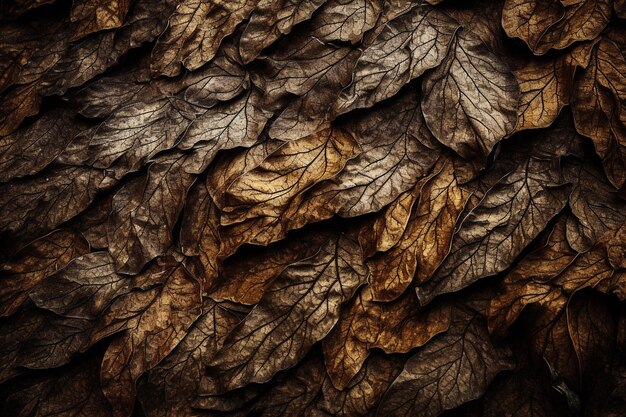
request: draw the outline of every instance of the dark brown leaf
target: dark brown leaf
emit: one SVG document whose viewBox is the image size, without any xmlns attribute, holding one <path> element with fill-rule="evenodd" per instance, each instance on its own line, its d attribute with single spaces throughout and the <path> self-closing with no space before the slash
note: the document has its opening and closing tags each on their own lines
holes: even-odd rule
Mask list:
<svg viewBox="0 0 626 417">
<path fill-rule="evenodd" d="M 378 415 L 393 416 L 410 416 L 416 413 L 425 416 L 437 416 L 444 411 L 451 409 L 481 396 L 493 379 L 500 371 L 513 368 L 507 349 L 496 347 L 490 342 L 486 328 L 476 317 L 467 316 L 467 312 L 458 312 L 449 330 L 431 341 L 406 362 L 403 370 L 387 391 L 378 410 Z"/>
<path fill-rule="evenodd" d="M 211 367 L 219 376 L 218 383 L 226 389 L 238 388 L 250 382 L 266 382 L 277 372 L 296 364 L 313 344 L 326 336 L 338 320 L 341 306 L 367 278 L 367 270 L 363 263 L 358 243 L 348 234 L 342 233 L 331 237 L 317 255 L 288 267 L 268 288 L 259 302 L 241 324 L 227 337 L 224 346 L 210 363 Z"/>
</svg>

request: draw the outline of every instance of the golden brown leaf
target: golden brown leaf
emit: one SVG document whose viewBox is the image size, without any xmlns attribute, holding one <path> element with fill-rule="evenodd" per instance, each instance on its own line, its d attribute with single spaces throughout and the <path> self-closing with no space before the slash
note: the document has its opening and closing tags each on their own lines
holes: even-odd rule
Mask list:
<svg viewBox="0 0 626 417">
<path fill-rule="evenodd" d="M 611 14 L 611 6 L 609 0 L 579 0 L 557 1 L 527 0 L 505 0 L 502 20 L 503 26 L 509 36 L 522 39 L 535 54 L 542 55 L 552 49 L 564 49 L 576 41 L 591 40 L 598 36 L 610 20 Z"/>
<path fill-rule="evenodd" d="M 420 192 L 419 201 L 412 212 L 405 230 L 399 242 L 387 252 L 378 254 L 368 260 L 367 264 L 371 272 L 370 282 L 375 299 L 379 301 L 387 301 L 395 299 L 406 289 L 415 276 L 418 283 L 422 284 L 427 281 L 449 252 L 455 226 L 469 196 L 467 192 L 460 188 L 454 175 L 452 162 L 444 161 L 436 170 L 432 177 L 419 184 Z"/>
<path fill-rule="evenodd" d="M 187 331 L 201 313 L 202 302 L 200 292 L 200 286 L 182 266 L 165 258 L 163 266 L 146 271 L 143 280 L 160 283 L 157 287 L 151 286 L 142 291 L 132 292 L 116 299 L 107 310 L 92 337 L 94 341 L 122 331 L 120 336 L 112 340 L 107 349 L 102 362 L 101 376 L 102 390 L 114 409 L 114 416 L 131 416 L 136 392 L 135 383 L 138 378 L 161 362 L 179 343 L 185 336 Z"/>
</svg>

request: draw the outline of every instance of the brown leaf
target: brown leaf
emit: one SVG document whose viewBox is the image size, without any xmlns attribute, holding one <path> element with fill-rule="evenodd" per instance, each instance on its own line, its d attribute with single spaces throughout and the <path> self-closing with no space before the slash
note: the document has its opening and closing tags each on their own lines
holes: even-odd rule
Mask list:
<svg viewBox="0 0 626 417">
<path fill-rule="evenodd" d="M 597 44 L 592 54 L 589 66 L 576 80 L 572 104 L 575 125 L 578 132 L 592 139 L 597 152 L 602 159 L 605 170 L 610 181 L 618 189 L 622 187 L 626 179 L 626 108 L 624 101 L 626 94 L 626 62 L 625 55 L 614 42 L 607 38 L 602 38 Z"/>
<path fill-rule="evenodd" d="M 174 349 L 185 336 L 189 328 L 201 313 L 202 302 L 200 292 L 200 286 L 181 265 L 166 259 L 164 265 L 155 271 L 147 270 L 145 279 L 159 282 L 158 287 L 151 286 L 142 291 L 131 292 L 116 299 L 107 310 L 91 339 L 98 340 L 118 332 L 123 332 L 120 336 L 112 340 L 107 349 L 102 362 L 101 376 L 102 390 L 112 406 L 116 416 L 131 416 L 136 393 L 135 382 L 140 376 L 157 365 Z"/>
<path fill-rule="evenodd" d="M 357 374 L 373 348 L 379 348 L 388 353 L 405 353 L 428 342 L 434 336 L 447 330 L 450 325 L 451 310 L 449 305 L 436 305 L 421 309 L 414 292 L 407 293 L 393 303 L 378 303 L 374 301 L 371 289 L 368 287 L 361 290 L 346 307 L 342 312 L 340 320 L 328 337 L 323 341 L 326 368 L 334 386 L 342 391 Z"/>
<path fill-rule="evenodd" d="M 313 35 L 296 33 L 291 37 L 284 38 L 284 43 L 277 45 L 276 52 L 265 58 L 259 63 L 262 73 L 257 82 L 265 93 L 265 103 L 272 108 L 283 103 L 294 95 L 299 96 L 289 102 L 272 124 L 268 134 L 273 138 L 283 140 L 296 140 L 329 127 L 334 115 L 332 106 L 340 90 L 350 82 L 352 69 L 361 51 L 324 42 Z"/>
<path fill-rule="evenodd" d="M 239 47 L 241 52 L 241 56 L 245 63 L 249 63 L 259 55 L 261 51 L 273 43 L 282 36 L 290 32 L 293 26 L 310 18 L 311 16 L 326 0 L 259 0 L 242 35 Z"/>
<path fill-rule="evenodd" d="M 445 14 L 434 8 L 415 4 L 411 10 L 388 22 L 375 40 L 370 43 L 356 63 L 352 82 L 348 88 L 343 91 L 336 105 L 337 112 L 341 114 L 357 108 L 369 107 L 396 94 L 403 85 L 423 74 L 426 70 L 436 67 L 444 58 L 458 26 L 456 22 Z"/>
<path fill-rule="evenodd" d="M 73 318 L 67 318 L 42 310 L 35 309 L 25 303 L 25 306 L 7 320 L 3 320 L 0 324 L 0 354 L 3 359 L 0 363 L 0 383 L 24 372 L 25 369 L 45 369 L 57 367 L 67 364 L 77 353 L 85 352 L 92 344 L 90 336 L 95 323 L 89 320 Z"/>
<path fill-rule="evenodd" d="M 100 170 L 78 167 L 68 167 L 62 166 L 52 168 L 41 175 L 25 178 L 0 185 L 0 210 L 3 214 L 0 220 L 0 231 L 16 239 L 13 243 L 16 244 L 23 240 L 28 240 L 46 233 L 83 211 L 94 199 L 103 178 L 103 174 Z"/>
<path fill-rule="evenodd" d="M 196 177 L 185 172 L 186 154 L 173 153 L 159 158 L 151 165 L 145 175 L 126 182 L 113 198 L 112 208 L 107 227 L 107 235 L 109 251 L 114 260 L 116 269 L 119 273 L 137 274 L 145 264 L 159 255 L 163 255 L 172 244 L 172 229 L 182 209 L 188 191 Z"/>
<path fill-rule="evenodd" d="M 33 378 L 21 386 L 16 384 L 2 408 L 3 415 L 9 415 L 21 417 L 33 417 L 56 416 L 61 417 L 78 416 L 109 417 L 113 415 L 111 408 L 101 391 L 98 374 L 100 369 L 96 358 L 79 362 L 59 371 L 55 371 L 50 374 Z"/>
<path fill-rule="evenodd" d="M 233 32 L 238 24 L 247 19 L 257 5 L 258 0 L 237 0 L 231 1 L 217 0 L 213 1 L 199 0 L 184 0 L 178 4 L 175 11 L 169 18 L 167 29 L 162 33 L 153 49 L 151 67 L 153 73 L 157 75 L 175 76 L 179 74 L 181 65 L 190 70 L 195 70 L 211 60 L 217 52 L 222 40 Z"/>
<path fill-rule="evenodd" d="M 281 216 L 287 206 L 305 190 L 319 182 L 333 177 L 342 170 L 348 160 L 352 159 L 360 153 L 358 144 L 350 134 L 338 129 L 328 129 L 299 140 L 287 143 L 265 159 L 259 166 L 239 177 L 229 186 L 221 206 L 224 213 L 221 219 L 224 225 L 240 222 L 260 216 L 273 217 Z"/>
<path fill-rule="evenodd" d="M 500 371 L 513 368 L 507 349 L 494 346 L 489 339 L 487 330 L 478 318 L 472 317 L 465 312 L 459 312 L 448 331 L 432 340 L 405 363 L 404 369 L 387 391 L 378 410 L 379 414 L 387 416 L 408 416 L 417 413 L 424 416 L 437 416 L 444 411 L 454 408 L 464 403 L 480 397 L 494 378 Z"/>
<path fill-rule="evenodd" d="M 450 253 L 429 281 L 417 287 L 418 296 L 422 303 L 427 303 L 440 294 L 459 290 L 484 277 L 495 275 L 508 267 L 523 249 L 545 228 L 549 221 L 565 207 L 571 187 L 564 183 L 558 164 L 559 158 L 570 152 L 570 147 L 565 144 L 578 139 L 570 134 L 570 130 L 557 126 L 544 136 L 541 143 L 535 142 L 527 143 L 529 153 L 524 156 L 516 153 L 516 166 L 502 178 L 496 167 L 493 171 L 495 178 L 500 178 L 487 192 L 480 201 L 462 220 L 453 238 Z M 554 149 L 556 142 L 559 146 Z"/>
<path fill-rule="evenodd" d="M 272 281 L 277 277 L 290 265 L 316 255 L 322 246 L 328 239 L 330 235 L 328 228 L 315 227 L 307 232 L 297 232 L 285 239 L 253 253 L 245 252 L 240 252 L 226 260 L 215 288 L 210 297 L 220 301 L 228 300 L 238 303 L 250 305 L 257 304 Z"/>
<path fill-rule="evenodd" d="M 548 283 L 567 268 L 575 259 L 578 253 L 570 248 L 566 236 L 566 218 L 560 218 L 550 233 L 545 245 L 532 252 L 524 258 L 505 276 L 501 285 L 503 289 L 499 295 L 491 300 L 488 313 L 489 332 L 503 337 L 508 329 L 519 316 L 524 308 L 530 304 L 548 305 L 553 309 L 557 309 L 563 306 L 562 292 Z"/>
<path fill-rule="evenodd" d="M 402 193 L 408 190 L 429 173 L 440 155 L 440 149 L 424 122 L 417 94 L 414 90 L 407 90 L 379 108 L 358 118 L 346 126 L 361 147 L 361 154 L 348 162 L 340 174 L 331 180 L 323 182 L 306 192 L 302 202 L 297 208 L 298 213 L 305 218 L 320 220 L 337 214 L 343 217 L 353 217 L 377 211 L 393 201 Z"/>
<path fill-rule="evenodd" d="M 2 275 L 0 290 L 0 316 L 12 315 L 27 298 L 31 289 L 55 272 L 63 268 L 73 259 L 88 252 L 89 245 L 82 235 L 71 230 L 61 229 L 34 241 L 23 249 L 9 262 L 5 262 L 0 268 Z"/>
<path fill-rule="evenodd" d="M 502 24 L 509 37 L 521 38 L 536 55 L 543 55 L 551 49 L 564 49 L 576 41 L 591 40 L 599 35 L 611 18 L 611 6 L 609 0 L 571 0 L 565 1 L 517 0 L 506 0 L 503 11 Z"/>
<path fill-rule="evenodd" d="M 195 107 L 175 97 L 163 97 L 150 102 L 137 102 L 121 108 L 100 125 L 92 129 L 84 131 L 76 138 L 59 160 L 64 163 L 75 164 L 85 164 L 98 168 L 107 168 L 114 167 L 113 176 L 118 179 L 129 171 L 135 171 L 157 154 L 162 151 L 173 148 L 188 128 L 195 117 Z"/>
<path fill-rule="evenodd" d="M 512 132 L 516 125 L 519 93 L 519 86 L 508 65 L 486 47 L 477 36 L 467 31 L 463 30 L 456 34 L 448 53 L 439 66 L 425 76 L 422 88 L 423 92 L 422 103 L 425 119 L 437 139 L 443 144 L 451 148 L 464 158 L 482 165 L 497 142 Z M 449 113 L 449 118 L 440 116 Z"/>
<path fill-rule="evenodd" d="M 132 287 L 132 280 L 116 273 L 110 255 L 106 252 L 92 252 L 75 259 L 62 270 L 49 277 L 37 286 L 29 295 L 37 306 L 51 311 L 61 316 L 66 317 L 84 319 L 97 319 L 110 303 L 117 297 L 130 291 Z"/>
<path fill-rule="evenodd" d="M 514 72 L 519 83 L 521 92 L 518 113 L 518 124 L 516 130 L 530 129 L 547 127 L 552 124 L 564 106 L 570 104 L 570 98 L 573 91 L 575 70 L 579 67 L 585 68 L 588 64 L 595 43 L 589 42 L 575 47 L 569 52 L 556 57 L 543 58 L 535 58 L 531 61 L 520 62 Z"/>
<path fill-rule="evenodd" d="M 401 371 L 402 365 L 399 358 L 374 353 L 365 363 L 361 370 L 344 390 L 337 390 L 329 379 L 325 379 L 321 389 L 322 393 L 318 408 L 332 416 L 343 416 L 348 417 L 369 415 L 375 411 L 377 405 L 392 382 Z"/>
<path fill-rule="evenodd" d="M 138 388 L 143 411 L 150 416 L 167 416 L 192 415 L 191 403 L 195 399 L 200 380 L 204 372 L 205 364 L 220 348 L 226 336 L 240 320 L 243 313 L 224 303 L 217 303 L 208 298 L 203 301 L 202 314 L 187 331 L 185 336 L 176 347 L 160 364 L 149 371 L 148 377 Z"/>
<path fill-rule="evenodd" d="M 213 107 L 197 117 L 186 131 L 177 146 L 184 150 L 194 148 L 196 155 L 192 161 L 187 162 L 186 171 L 197 174 L 204 171 L 219 150 L 237 147 L 248 147 L 253 145 L 259 137 L 268 119 L 273 115 L 269 111 L 262 110 L 259 106 L 260 95 L 254 91 L 250 91 L 234 101 Z"/>
<path fill-rule="evenodd" d="M 543 387 L 540 383 L 525 372 L 513 374 L 502 383 L 493 384 L 493 390 L 487 393 L 485 397 L 484 413 L 485 417 L 564 417 L 566 413 L 555 399 L 553 395 Z"/>
<path fill-rule="evenodd" d="M 355 44 L 359 42 L 367 31 L 373 28 L 379 18 L 384 1 L 380 0 L 328 0 L 317 13 L 313 23 L 312 34 L 326 42 L 337 41 L 349 42 Z"/>
<path fill-rule="evenodd" d="M 419 201 L 412 212 L 405 230 L 399 242 L 387 252 L 377 254 L 366 262 L 371 272 L 370 282 L 375 301 L 387 301 L 395 299 L 407 288 L 415 276 L 419 284 L 426 282 L 432 275 L 448 253 L 457 221 L 470 195 L 460 188 L 454 175 L 452 163 L 445 161 L 436 168 L 435 174 L 416 187 L 420 188 Z"/>
<path fill-rule="evenodd" d="M 72 39 L 77 40 L 89 34 L 103 30 L 121 27 L 131 2 L 130 0 L 108 0 L 104 2 L 95 0 L 73 0 L 72 9 L 70 15 L 70 20 L 78 24 Z"/>
<path fill-rule="evenodd" d="M 362 262 L 359 244 L 350 235 L 342 233 L 331 238 L 314 257 L 289 266 L 268 288 L 259 302 L 227 338 L 224 346 L 210 363 L 211 367 L 219 376 L 219 384 L 228 390 L 240 387 L 250 382 L 266 382 L 277 372 L 294 365 L 300 360 L 313 344 L 326 336 L 338 320 L 340 307 L 367 278 L 367 270 Z"/>
<path fill-rule="evenodd" d="M 65 148 L 83 126 L 75 121 L 72 113 L 66 109 L 56 109 L 45 114 L 30 125 L 8 135 L 0 138 L 0 181 L 4 182 L 13 179 L 35 174 L 39 172 L 54 160 Z"/>
</svg>

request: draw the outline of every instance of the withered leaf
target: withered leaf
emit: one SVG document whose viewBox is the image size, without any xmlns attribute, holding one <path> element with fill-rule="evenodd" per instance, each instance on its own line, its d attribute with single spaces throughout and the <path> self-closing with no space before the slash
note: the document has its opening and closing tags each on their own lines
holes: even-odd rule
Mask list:
<svg viewBox="0 0 626 417">
<path fill-rule="evenodd" d="M 312 33 L 317 37 L 325 41 L 337 41 L 350 42 L 354 44 L 360 41 L 365 33 L 374 27 L 378 20 L 381 12 L 384 1 L 380 0 L 328 0 L 323 6 L 317 14 L 313 26 Z"/>
<path fill-rule="evenodd" d="M 600 294 L 586 290 L 577 292 L 570 298 L 567 307 L 567 319 L 569 332 L 578 360 L 581 375 L 591 378 L 595 377 L 594 373 L 604 369 L 599 364 L 608 364 L 613 344 L 614 332 L 614 321 L 604 297 Z"/>
<path fill-rule="evenodd" d="M 427 281 L 448 253 L 457 221 L 470 195 L 460 187 L 454 175 L 452 163 L 445 161 L 432 178 L 428 178 L 423 184 L 419 184 L 419 201 L 412 212 L 405 230 L 397 244 L 388 251 L 374 256 L 366 262 L 371 272 L 370 281 L 375 299 L 379 301 L 389 301 L 399 296 L 407 287 L 415 277 L 419 284 Z"/>
<path fill-rule="evenodd" d="M 612 14 L 610 1 L 604 0 L 579 0 L 557 1 L 525 0 L 506 0 L 504 6 L 502 20 L 503 27 L 509 36 L 522 39 L 535 54 L 540 55 L 544 54 L 551 49 L 563 49 L 577 41 L 591 40 L 598 36 L 608 23 Z"/>
<path fill-rule="evenodd" d="M 132 282 L 130 278 L 117 274 L 114 269 L 113 262 L 108 252 L 92 252 L 75 259 L 62 270 L 49 277 L 37 286 L 29 295 L 38 307 L 49 310 L 64 317 L 87 319 L 97 319 L 113 299 L 131 290 Z"/>
<path fill-rule="evenodd" d="M 91 202 L 97 193 L 104 176 L 100 170 L 88 168 L 76 167 L 57 166 L 39 175 L 9 182 L 0 185 L 0 210 L 3 214 L 0 220 L 0 232 L 19 240 L 36 237 L 46 233 L 83 211 Z"/>
<path fill-rule="evenodd" d="M 330 416 L 361 416 L 370 415 L 374 410 L 387 389 L 401 370 L 402 364 L 400 358 L 378 354 L 373 354 L 365 363 L 361 370 L 344 390 L 337 390 L 329 379 L 325 379 L 321 387 L 322 395 L 318 407 Z"/>
<path fill-rule="evenodd" d="M 252 253 L 239 253 L 229 258 L 225 262 L 215 289 L 211 293 L 212 298 L 222 301 L 227 300 L 243 304 L 252 305 L 258 303 L 273 279 L 277 277 L 290 265 L 314 256 L 328 239 L 331 232 L 326 228 L 314 226 L 313 230 L 297 233 L 260 251 Z"/>
<path fill-rule="evenodd" d="M 349 161 L 339 175 L 331 180 L 323 182 L 307 192 L 297 210 L 302 216 L 322 219 L 337 214 L 343 217 L 352 217 L 380 210 L 428 174 L 440 155 L 441 150 L 424 122 L 418 96 L 415 91 L 408 90 L 394 98 L 384 106 L 364 115 L 345 127 L 352 134 L 361 148 L 361 154 Z"/>
<path fill-rule="evenodd" d="M 2 277 L 0 281 L 0 315 L 4 316 L 13 314 L 27 298 L 30 290 L 43 280 L 64 267 L 73 259 L 87 253 L 89 249 L 89 245 L 82 235 L 71 230 L 61 229 L 34 241 L 19 252 L 11 261 L 3 263 L 0 269 Z"/>
<path fill-rule="evenodd" d="M 58 109 L 45 114 L 32 124 L 9 135 L 0 138 L 0 181 L 4 182 L 12 179 L 35 174 L 39 172 L 49 164 L 62 152 L 82 126 L 74 122 L 72 113 L 66 109 Z"/>
<path fill-rule="evenodd" d="M 220 267 L 220 258 L 219 213 L 209 192 L 206 181 L 198 181 L 194 185 L 188 195 L 180 231 L 180 245 L 182 253 L 189 257 L 198 257 L 200 270 L 191 270 L 203 286 L 203 293 L 209 290 L 216 281 Z"/>
<path fill-rule="evenodd" d="M 388 353 L 405 353 L 428 342 L 433 337 L 447 330 L 450 325 L 451 310 L 449 305 L 434 305 L 424 309 L 420 308 L 414 292 L 408 293 L 392 303 L 386 304 L 375 302 L 370 288 L 366 287 L 360 291 L 342 311 L 339 322 L 323 343 L 326 368 L 332 382 L 337 389 L 343 390 L 361 369 L 372 348 L 379 348 Z"/>
<path fill-rule="evenodd" d="M 179 343 L 185 336 L 187 331 L 201 313 L 202 302 L 199 283 L 192 278 L 183 266 L 170 259 L 165 258 L 162 265 L 147 270 L 143 279 L 161 284 L 141 291 L 131 292 L 116 299 L 106 311 L 92 336 L 92 340 L 97 340 L 122 331 L 120 336 L 112 340 L 105 353 L 102 363 L 101 375 L 102 389 L 112 406 L 116 416 L 131 416 L 136 392 L 135 382 L 143 374 L 160 363 Z"/>
<path fill-rule="evenodd" d="M 56 416 L 62 417 L 77 416 L 109 417 L 113 415 L 111 408 L 101 391 L 99 380 L 99 364 L 97 359 L 82 360 L 66 369 L 55 371 L 52 375 L 35 377 L 24 384 L 15 385 L 2 408 L 3 415 L 12 415 L 22 417 L 29 416 L 33 417 Z"/>
<path fill-rule="evenodd" d="M 562 410 L 554 395 L 548 391 L 535 379 L 526 372 L 513 374 L 501 383 L 493 384 L 493 390 L 487 393 L 485 397 L 484 414 L 487 417 L 521 417 L 525 416 L 540 417 L 560 417 L 566 415 L 564 410 Z"/>
<path fill-rule="evenodd" d="M 285 207 L 305 190 L 319 182 L 333 177 L 342 170 L 348 160 L 360 154 L 358 143 L 350 134 L 338 129 L 328 129 L 299 140 L 287 143 L 265 159 L 259 166 L 236 179 L 228 188 L 221 208 L 224 212 L 221 223 L 225 225 L 238 222 L 259 216 L 278 217 L 285 211 Z"/>
<path fill-rule="evenodd" d="M 92 344 L 90 337 L 95 323 L 89 320 L 73 318 L 67 318 L 42 310 L 33 309 L 31 305 L 25 304 L 16 314 L 3 320 L 0 324 L 0 354 L 4 360 L 0 364 L 0 381 L 3 382 L 23 372 L 24 369 L 45 369 L 57 367 L 67 364 L 76 354 L 87 350 Z"/>
<path fill-rule="evenodd" d="M 405 363 L 403 370 L 387 391 L 378 410 L 379 415 L 394 416 L 409 416 L 418 413 L 424 416 L 437 416 L 444 411 L 451 409 L 481 396 L 493 379 L 500 371 L 513 368 L 507 349 L 493 345 L 489 339 L 487 329 L 479 319 L 469 316 L 464 312 L 458 312 L 448 331 L 432 340 Z"/>
<path fill-rule="evenodd" d="M 340 90 L 350 82 L 352 69 L 360 51 L 352 48 L 340 46 L 330 42 L 324 42 L 314 35 L 295 33 L 294 39 L 286 38 L 282 47 L 277 48 L 277 52 L 261 60 L 260 65 L 262 72 L 257 82 L 265 92 L 265 101 L 268 106 L 277 106 L 294 95 L 299 96 L 289 102 L 272 124 L 269 133 L 272 138 L 284 140 L 295 140 L 329 127 L 330 122 L 335 115 L 332 106 Z"/>
<path fill-rule="evenodd" d="M 514 71 L 520 87 L 520 99 L 518 111 L 518 122 L 516 130 L 520 131 L 527 129 L 548 127 L 556 118 L 563 107 L 568 104 L 572 90 L 574 75 L 576 68 L 567 54 L 559 57 L 532 61 Z"/>
<path fill-rule="evenodd" d="M 121 27 L 132 0 L 108 0 L 104 2 L 92 0 L 75 0 L 70 14 L 70 20 L 77 23 L 77 27 L 73 36 L 74 40 L 78 39 L 89 34 L 103 30 Z"/>
<path fill-rule="evenodd" d="M 130 274 L 137 274 L 149 260 L 165 253 L 172 244 L 172 229 L 182 209 L 187 192 L 196 177 L 185 172 L 185 163 L 188 157 L 183 154 L 173 153 L 161 157 L 154 161 L 145 175 L 126 182 L 113 198 L 112 209 L 107 227 L 108 247 L 118 272 Z"/>
<path fill-rule="evenodd" d="M 417 287 L 418 296 L 422 303 L 427 303 L 439 294 L 457 291 L 484 277 L 494 275 L 508 267 L 521 251 L 545 228 L 549 221 L 565 207 L 571 187 L 565 184 L 557 163 L 563 152 L 569 152 L 569 148 L 554 150 L 551 142 L 562 140 L 566 142 L 576 140 L 570 130 L 555 127 L 542 138 L 542 143 L 534 142 L 528 144 L 532 149 L 523 159 L 518 153 L 518 160 L 514 169 L 500 179 L 482 198 L 478 204 L 462 219 L 458 230 L 453 237 L 450 253 L 429 281 Z M 494 174 L 498 179 L 501 174 L 494 168 Z"/>
<path fill-rule="evenodd" d="M 472 161 L 484 161 L 497 142 L 512 132 L 516 125 L 519 87 L 514 75 L 507 64 L 487 48 L 477 36 L 466 30 L 461 30 L 453 40 L 448 53 L 439 66 L 425 76 L 422 86 L 423 93 L 422 104 L 425 120 L 436 138 L 443 144 L 453 149 L 462 157 Z M 442 113 L 450 116 L 441 117 Z"/>
<path fill-rule="evenodd" d="M 308 19 L 326 0 L 259 0 L 241 37 L 239 48 L 241 52 L 241 56 L 245 63 L 249 63 L 257 57 L 263 49 L 270 45 L 281 36 L 290 32 L 293 26 Z"/>
<path fill-rule="evenodd" d="M 225 337 L 240 320 L 242 315 L 241 311 L 230 308 L 228 304 L 218 303 L 206 298 L 202 306 L 202 315 L 194 322 L 176 348 L 157 366 L 150 370 L 146 381 L 139 386 L 139 397 L 144 411 L 150 416 L 165 416 L 192 415 L 191 404 L 195 397 L 204 368 L 204 364 L 219 350 Z"/>
<path fill-rule="evenodd" d="M 249 17 L 259 0 L 236 0 L 232 1 L 216 0 L 184 0 L 177 5 L 176 9 L 169 18 L 167 30 L 160 36 L 153 50 L 151 66 L 153 73 L 160 75 L 174 76 L 179 74 L 181 65 L 190 70 L 196 70 L 213 58 L 218 50 L 220 44 L 225 37 L 233 33 L 238 24 Z"/>
<path fill-rule="evenodd" d="M 586 70 L 577 77 L 573 95 L 572 106 L 576 128 L 580 133 L 592 139 L 597 152 L 602 159 L 608 178 L 617 189 L 621 188 L 626 180 L 626 107 L 623 102 L 626 95 L 626 55 L 613 41 L 607 38 L 602 38 L 596 45 L 592 53 L 590 63 Z"/>
<path fill-rule="evenodd" d="M 360 247 L 350 234 L 341 233 L 331 237 L 315 256 L 290 266 L 274 280 L 259 302 L 226 339 L 224 346 L 210 363 L 211 367 L 219 376 L 218 383 L 227 389 L 240 387 L 250 382 L 266 382 L 277 372 L 297 363 L 313 344 L 326 336 L 338 320 L 341 306 L 367 278 L 367 270 L 362 261 Z"/>
<path fill-rule="evenodd" d="M 159 152 L 174 147 L 180 137 L 188 128 L 195 116 L 195 108 L 186 102 L 175 97 L 165 97 L 149 102 L 137 102 L 124 107 L 115 112 L 99 126 L 82 132 L 67 149 L 65 153 L 59 160 L 64 163 L 75 164 L 86 164 L 99 168 L 108 168 L 115 164 L 116 171 L 113 175 L 118 178 L 130 171 L 134 171 Z"/>
<path fill-rule="evenodd" d="M 344 113 L 356 108 L 367 107 L 392 96 L 399 91 L 401 87 L 427 70 L 436 67 L 445 57 L 458 25 L 454 20 L 437 9 L 416 4 L 410 11 L 387 23 L 382 31 L 363 53 L 356 64 L 352 82 L 348 88 L 342 92 L 336 105 L 337 113 Z"/>
<path fill-rule="evenodd" d="M 237 147 L 248 147 L 253 145 L 259 137 L 266 123 L 272 114 L 259 107 L 259 93 L 250 91 L 234 101 L 213 107 L 197 117 L 192 123 L 178 144 L 179 149 L 195 149 L 197 155 L 194 160 L 187 163 L 186 171 L 190 173 L 199 173 L 204 171 L 219 150 Z"/>
</svg>

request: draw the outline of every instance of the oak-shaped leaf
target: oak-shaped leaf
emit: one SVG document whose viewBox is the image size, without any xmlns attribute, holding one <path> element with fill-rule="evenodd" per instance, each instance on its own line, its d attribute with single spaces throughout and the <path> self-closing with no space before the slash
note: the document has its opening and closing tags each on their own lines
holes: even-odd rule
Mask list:
<svg viewBox="0 0 626 417">
<path fill-rule="evenodd" d="M 510 358 L 510 352 L 507 348 L 496 346 L 490 341 L 486 327 L 478 317 L 473 317 L 470 311 L 457 311 L 449 330 L 433 339 L 406 362 L 403 370 L 387 391 L 378 409 L 378 416 L 410 416 L 418 413 L 424 416 L 437 416 L 444 411 L 480 397 L 497 374 L 501 371 L 511 369 L 513 364 Z"/>
<path fill-rule="evenodd" d="M 352 233 L 341 232 L 330 237 L 315 256 L 289 266 L 271 284 L 259 302 L 226 339 L 224 346 L 210 362 L 210 368 L 217 376 L 215 381 L 210 381 L 202 387 L 215 390 L 240 388 L 250 382 L 267 382 L 276 372 L 295 365 L 314 344 L 324 338 L 338 321 L 341 305 L 353 296 L 354 291 L 367 280 L 367 270 L 362 260 L 361 249 Z"/>
</svg>

